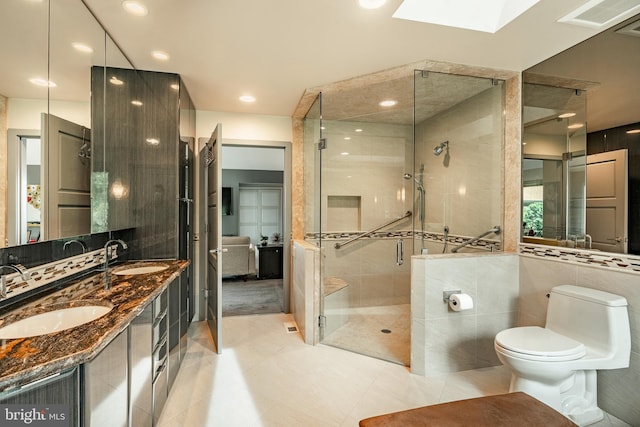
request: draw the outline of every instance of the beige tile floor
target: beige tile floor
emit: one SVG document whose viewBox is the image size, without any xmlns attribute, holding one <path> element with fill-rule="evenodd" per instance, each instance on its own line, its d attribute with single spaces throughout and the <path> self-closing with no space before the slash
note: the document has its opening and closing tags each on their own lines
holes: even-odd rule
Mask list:
<svg viewBox="0 0 640 427">
<path fill-rule="evenodd" d="M 220 356 L 215 353 L 205 322 L 194 322 L 189 329 L 188 351 L 159 422 L 160 427 L 242 426 L 247 427 L 323 427 L 342 426 L 357 427 L 360 418 L 442 402 L 507 392 L 510 374 L 502 367 L 488 368 L 431 377 L 423 377 L 411 374 L 407 367 L 323 345 L 311 346 L 304 344 L 299 333 L 287 334 L 283 323 L 293 321 L 291 315 L 274 314 L 271 315 L 223 317 L 223 351 Z M 598 427 L 627 425 L 612 417 L 607 417 Z"/>
<path fill-rule="evenodd" d="M 348 350 L 373 357 L 409 366 L 410 362 L 410 304 L 398 304 L 398 305 L 363 307 L 351 307 L 342 311 L 348 315 L 348 321 L 323 339 L 322 343 L 328 345 Z M 389 333 L 381 332 L 383 329 Z"/>
</svg>

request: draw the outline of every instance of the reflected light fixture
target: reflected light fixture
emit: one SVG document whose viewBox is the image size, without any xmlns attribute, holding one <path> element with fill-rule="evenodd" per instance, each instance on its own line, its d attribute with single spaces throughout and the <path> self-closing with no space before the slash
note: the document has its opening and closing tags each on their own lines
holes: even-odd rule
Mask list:
<svg viewBox="0 0 640 427">
<path fill-rule="evenodd" d="M 146 141 L 148 143 L 151 145 L 159 145 L 160 141 L 159 139 L 155 138 L 147 138 Z"/>
<path fill-rule="evenodd" d="M 574 124 L 570 125 L 566 128 L 571 129 L 578 129 L 583 127 L 583 124 L 579 123 Z"/>
<path fill-rule="evenodd" d="M 120 179 L 116 179 L 113 183 L 111 187 L 111 193 L 114 198 L 120 200 L 118 199 L 126 198 L 128 195 L 129 190 L 128 186 L 124 185 Z"/>
<path fill-rule="evenodd" d="M 169 54 L 165 52 L 157 50 L 158 51 L 152 51 L 151 53 L 152 57 L 158 60 L 165 61 L 169 60 Z"/>
<path fill-rule="evenodd" d="M 384 100 L 379 103 L 380 106 L 385 107 L 391 107 L 396 105 L 398 101 L 390 99 L 388 100 Z"/>
<path fill-rule="evenodd" d="M 144 104 L 141 101 L 137 100 L 132 100 L 131 103 L 132 105 L 137 106 L 141 106 Z"/>
<path fill-rule="evenodd" d="M 376 9 L 382 7 L 386 2 L 386 0 L 358 0 L 358 2 L 359 6 L 365 9 Z"/>
<path fill-rule="evenodd" d="M 239 99 L 240 101 L 246 103 L 252 103 L 256 101 L 256 99 L 254 96 L 250 95 L 243 95 L 239 97 Z"/>
<path fill-rule="evenodd" d="M 565 114 L 561 114 L 557 117 L 561 119 L 568 118 L 576 116 L 576 113 L 563 113 Z"/>
<path fill-rule="evenodd" d="M 112 84 L 118 86 L 123 85 L 124 83 L 123 81 L 114 76 L 112 76 L 109 81 Z"/>
<path fill-rule="evenodd" d="M 171 84 L 170 87 L 170 88 L 175 90 L 179 90 L 179 85 L 174 83 L 175 84 Z"/>
<path fill-rule="evenodd" d="M 361 132 L 364 130 L 360 128 L 357 129 L 355 129 L 355 132 Z"/>
<path fill-rule="evenodd" d="M 46 87 L 56 87 L 57 85 L 52 81 L 40 78 L 33 78 L 28 81 L 37 86 Z"/>
<path fill-rule="evenodd" d="M 625 132 L 628 134 L 640 134 L 640 129 L 632 129 Z"/>
<path fill-rule="evenodd" d="M 79 42 L 72 42 L 72 47 L 76 50 L 83 53 L 91 53 L 93 52 L 93 48 L 83 43 Z"/>
<path fill-rule="evenodd" d="M 129 0 L 123 0 L 121 6 L 122 4 L 123 9 L 129 13 L 136 16 L 145 16 L 148 14 L 148 10 L 146 6 L 139 1 Z"/>
</svg>

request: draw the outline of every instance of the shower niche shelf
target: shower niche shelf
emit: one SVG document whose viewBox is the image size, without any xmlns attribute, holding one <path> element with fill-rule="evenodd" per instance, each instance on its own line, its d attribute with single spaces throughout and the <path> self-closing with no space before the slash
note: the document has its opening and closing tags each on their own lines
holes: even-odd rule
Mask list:
<svg viewBox="0 0 640 427">
<path fill-rule="evenodd" d="M 336 231 L 348 231 L 361 230 L 361 196 L 345 196 L 329 195 L 327 203 L 327 230 Z"/>
</svg>

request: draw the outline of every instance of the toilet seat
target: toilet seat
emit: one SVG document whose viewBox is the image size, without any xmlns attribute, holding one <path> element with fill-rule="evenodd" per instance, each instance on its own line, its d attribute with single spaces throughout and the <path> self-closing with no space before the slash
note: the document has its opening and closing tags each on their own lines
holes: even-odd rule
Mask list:
<svg viewBox="0 0 640 427">
<path fill-rule="evenodd" d="M 495 338 L 495 343 L 506 354 L 523 359 L 539 361 L 562 361 L 575 360 L 582 357 L 587 353 L 584 344 L 548 329 L 535 326 L 528 327 L 521 327 L 504 330 L 498 333 Z"/>
</svg>

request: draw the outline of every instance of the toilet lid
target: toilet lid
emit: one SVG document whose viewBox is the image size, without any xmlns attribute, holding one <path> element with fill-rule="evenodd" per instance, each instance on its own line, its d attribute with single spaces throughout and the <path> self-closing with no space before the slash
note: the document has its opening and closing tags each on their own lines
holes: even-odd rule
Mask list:
<svg viewBox="0 0 640 427">
<path fill-rule="evenodd" d="M 524 358 L 531 355 L 535 358 L 573 360 L 582 357 L 586 352 L 584 344 L 548 329 L 534 326 L 507 329 L 500 332 L 496 335 L 495 342 L 500 346 L 510 351 L 522 354 Z"/>
</svg>

